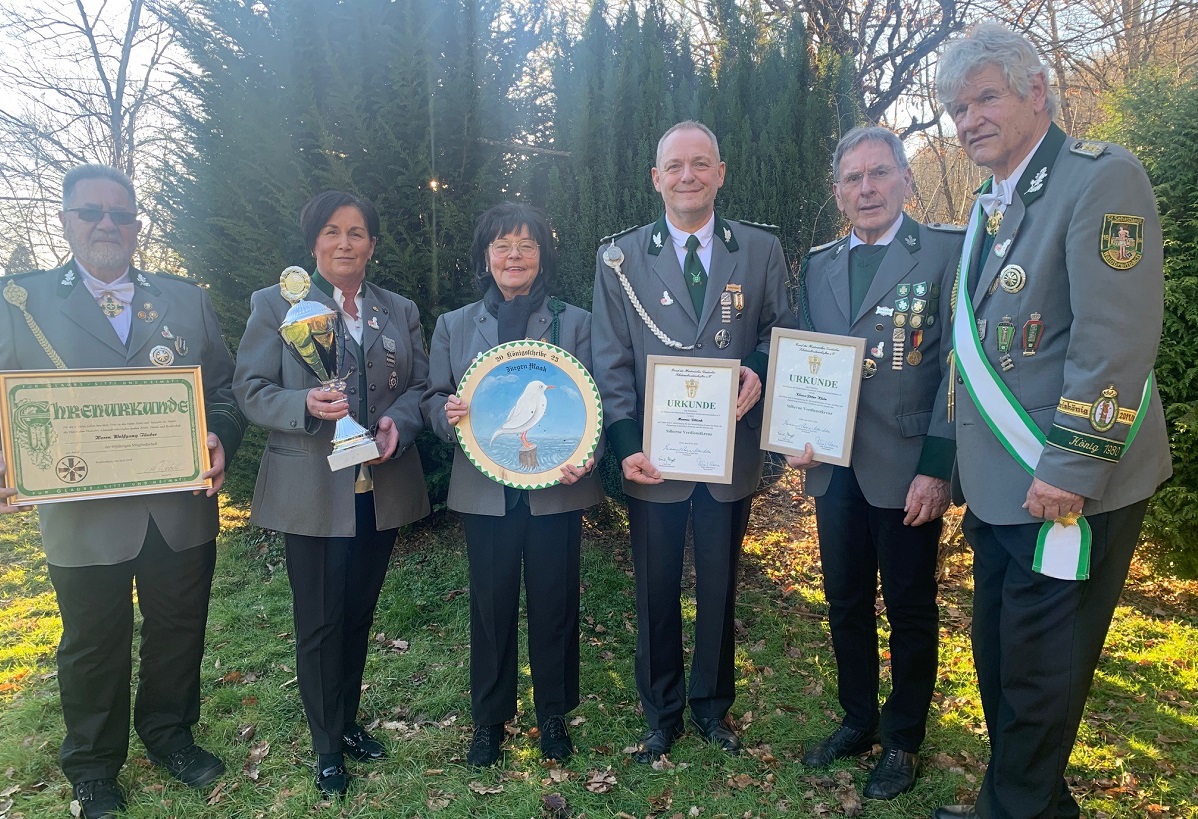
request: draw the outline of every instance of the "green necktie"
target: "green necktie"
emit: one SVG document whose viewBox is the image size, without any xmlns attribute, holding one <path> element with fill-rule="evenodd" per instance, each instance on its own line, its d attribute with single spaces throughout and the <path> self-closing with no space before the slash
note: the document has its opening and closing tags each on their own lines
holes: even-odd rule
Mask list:
<svg viewBox="0 0 1198 819">
<path fill-rule="evenodd" d="M 696 316 L 701 318 L 707 283 L 707 275 L 697 253 L 700 243 L 696 235 L 690 235 L 687 239 L 685 244 L 687 251 L 684 261 L 683 268 Z"/>
</svg>

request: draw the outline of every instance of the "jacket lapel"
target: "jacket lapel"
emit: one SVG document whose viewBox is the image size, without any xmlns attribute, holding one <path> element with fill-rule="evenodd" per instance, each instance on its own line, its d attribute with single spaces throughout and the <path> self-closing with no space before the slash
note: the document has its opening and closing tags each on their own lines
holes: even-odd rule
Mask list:
<svg viewBox="0 0 1198 819">
<path fill-rule="evenodd" d="M 727 285 L 733 278 L 738 264 L 737 259 L 719 238 L 713 237 L 712 244 L 711 264 L 704 299 L 702 315 L 699 325 L 700 328 L 704 327 L 718 306 L 720 298 Z M 690 302 L 688 293 L 686 301 Z"/>
<path fill-rule="evenodd" d="M 681 309 L 697 324 L 698 318 L 695 313 L 689 290 L 670 237 L 667 231 L 664 238 L 666 246 L 661 252 L 657 254 L 652 266 L 652 270 L 666 290 Z"/>
<path fill-rule="evenodd" d="M 890 291 L 905 278 L 917 264 L 911 248 L 918 249 L 919 244 L 918 225 L 905 214 L 900 229 L 885 251 L 879 268 L 856 314 L 852 319 L 850 326 L 872 311 Z M 847 294 L 849 286 L 847 274 L 848 267 L 847 259 L 844 267 L 846 271 L 845 291 Z M 914 244 L 907 243 L 908 237 L 914 237 Z"/>
<path fill-rule="evenodd" d="M 63 298 L 62 311 L 67 320 L 78 327 L 115 352 L 125 361 L 127 353 L 126 348 L 121 342 L 110 322 L 103 314 L 92 295 L 82 283 L 79 274 L 75 273 L 73 279 L 74 285 L 64 292 L 64 288 L 59 286 L 59 295 Z M 68 352 L 68 365 L 72 356 Z M 137 325 L 136 315 L 132 323 Z M 70 266 L 67 270 L 74 271 L 74 267 Z"/>
<path fill-rule="evenodd" d="M 364 354 L 368 354 L 373 345 L 379 341 L 390 322 L 390 315 L 384 311 L 375 286 L 368 282 L 364 282 L 362 286 L 363 303 L 362 308 L 362 346 Z"/>
</svg>

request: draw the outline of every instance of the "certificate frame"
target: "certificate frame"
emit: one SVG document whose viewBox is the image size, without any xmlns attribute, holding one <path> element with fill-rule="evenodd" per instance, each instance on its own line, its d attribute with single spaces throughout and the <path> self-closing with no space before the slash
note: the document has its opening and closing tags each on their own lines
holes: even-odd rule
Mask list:
<svg viewBox="0 0 1198 819">
<path fill-rule="evenodd" d="M 208 489 L 212 479 L 199 477 L 211 468 L 201 366 L 142 368 L 0 371 L 0 436 L 6 461 L 4 486 L 18 490 L 9 503 L 20 506 L 35 506 L 45 503 Z"/>
<path fill-rule="evenodd" d="M 602 430 L 602 404 L 597 386 L 583 363 L 567 351 L 547 342 L 530 339 L 502 343 L 480 354 L 463 375 L 456 394 L 469 405 L 468 414 L 456 425 L 456 435 L 466 457 L 487 477 L 503 485 L 519 489 L 542 489 L 561 483 L 561 467 L 568 463 L 581 467 L 596 451 Z M 513 415 L 535 382 L 546 386 L 539 394 L 547 402 L 532 426 L 520 431 Z M 544 394 L 555 389 L 551 397 Z"/>
<path fill-rule="evenodd" d="M 737 422 L 736 409 L 741 361 L 729 359 L 650 355 L 646 358 L 643 451 L 664 479 L 731 485 L 733 479 L 733 457 Z M 714 405 L 701 407 L 698 413 L 683 418 L 669 404 L 674 401 L 697 402 Z M 696 440 L 706 435 L 710 440 L 707 452 L 697 455 L 687 451 L 692 445 L 679 436 L 693 435 Z M 715 458 L 710 469 L 702 466 L 709 458 Z M 716 425 L 707 430 L 704 416 Z M 668 454 L 671 449 L 678 449 L 678 455 Z M 670 430 L 669 423 L 673 423 L 679 428 Z M 706 380 L 712 383 L 705 388 Z"/>
<path fill-rule="evenodd" d="M 862 377 L 866 341 L 861 338 L 776 327 L 772 329 L 770 362 L 765 393 L 760 445 L 763 450 L 802 456 L 809 441 L 815 446 L 815 461 L 840 466 L 850 466 Z M 814 388 L 815 394 L 805 399 L 797 393 L 799 383 Z M 809 415 L 796 409 L 799 404 L 811 409 Z M 813 435 L 801 441 L 804 427 Z M 817 420 L 809 416 L 815 414 L 823 416 Z M 815 407 L 816 399 L 825 405 Z"/>
</svg>

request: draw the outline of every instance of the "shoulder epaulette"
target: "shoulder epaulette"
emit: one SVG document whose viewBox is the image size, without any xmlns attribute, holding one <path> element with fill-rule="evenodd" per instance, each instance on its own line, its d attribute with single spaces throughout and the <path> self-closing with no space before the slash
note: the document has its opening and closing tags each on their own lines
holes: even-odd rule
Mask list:
<svg viewBox="0 0 1198 819">
<path fill-rule="evenodd" d="M 1097 159 L 1105 153 L 1108 147 L 1108 143 L 1090 140 L 1075 140 L 1070 146 L 1070 152 L 1079 155 L 1086 156 L 1092 159 Z"/>
<path fill-rule="evenodd" d="M 17 280 L 39 274 L 50 272 L 45 270 L 36 269 L 12 273 L 6 273 L 2 278 L 6 281 Z"/>
<path fill-rule="evenodd" d="M 641 226 L 637 225 L 614 233 L 603 237 L 599 240 L 599 244 L 602 244 L 610 242 L 639 228 Z"/>
<path fill-rule="evenodd" d="M 940 223 L 925 223 L 924 226 L 930 229 L 938 231 L 954 233 L 964 233 L 967 228 L 963 225 L 959 225 L 947 223 Z"/>
<path fill-rule="evenodd" d="M 164 272 L 147 273 L 142 270 L 141 274 L 147 276 L 152 276 L 164 279 L 177 281 L 187 283 L 199 287 L 203 286 L 199 281 L 191 277 L 180 274 Z"/>
<path fill-rule="evenodd" d="M 772 232 L 776 232 L 780 231 L 780 227 L 777 225 L 763 223 L 759 223 L 746 220 L 738 219 L 733 221 L 735 221 L 741 224 L 754 227 Z"/>
<path fill-rule="evenodd" d="M 841 237 L 837 239 L 821 245 L 810 248 L 807 255 L 813 255 L 829 249 L 843 242 L 848 237 Z"/>
</svg>

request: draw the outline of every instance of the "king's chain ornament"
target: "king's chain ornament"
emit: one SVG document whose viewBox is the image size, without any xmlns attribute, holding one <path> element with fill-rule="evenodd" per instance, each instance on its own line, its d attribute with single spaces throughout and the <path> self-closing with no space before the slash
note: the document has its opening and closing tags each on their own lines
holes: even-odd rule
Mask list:
<svg viewBox="0 0 1198 819">
<path fill-rule="evenodd" d="M 317 378 L 324 390 L 346 392 L 346 380 L 353 372 L 353 368 L 343 374 L 339 373 L 344 355 L 343 330 L 339 313 L 322 303 L 304 299 L 311 287 L 311 277 L 302 267 L 292 266 L 285 269 L 280 276 L 280 291 L 291 305 L 279 330 L 284 345 L 304 368 Z M 327 456 L 330 469 L 334 471 L 375 459 L 380 455 L 378 446 L 369 431 L 356 421 L 351 412 L 336 421 L 332 439 L 333 451 Z"/>
</svg>

